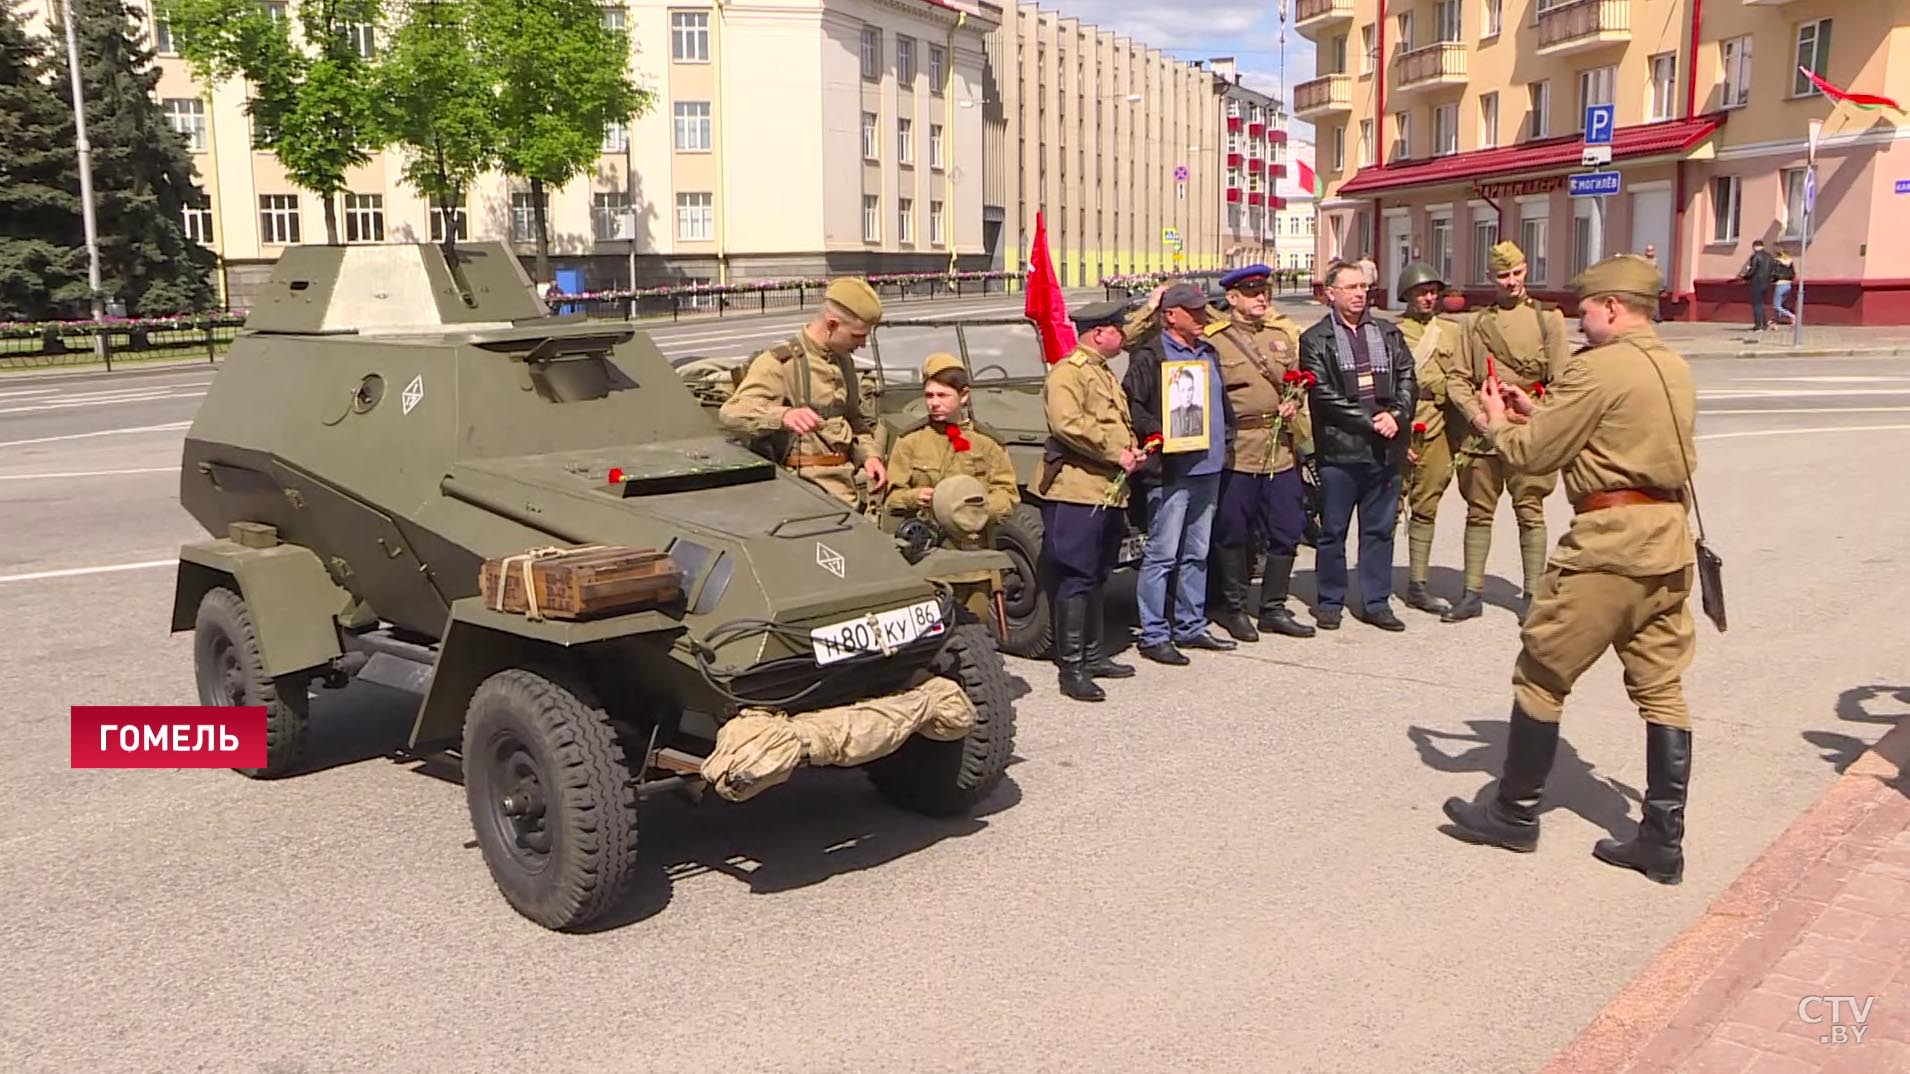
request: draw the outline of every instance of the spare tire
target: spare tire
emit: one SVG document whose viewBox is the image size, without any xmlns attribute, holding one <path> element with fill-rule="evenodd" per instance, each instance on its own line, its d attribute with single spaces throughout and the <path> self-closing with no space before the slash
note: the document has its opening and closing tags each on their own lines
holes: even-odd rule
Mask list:
<svg viewBox="0 0 1910 1074">
<path fill-rule="evenodd" d="M 1002 575 L 1008 633 L 996 640 L 1001 651 L 1030 659 L 1046 659 L 1051 656 L 1052 620 L 1050 600 L 1039 574 L 1045 526 L 1041 511 L 1031 504 L 1021 503 L 994 528 L 994 546 L 1014 561 L 1014 568 Z"/>
</svg>

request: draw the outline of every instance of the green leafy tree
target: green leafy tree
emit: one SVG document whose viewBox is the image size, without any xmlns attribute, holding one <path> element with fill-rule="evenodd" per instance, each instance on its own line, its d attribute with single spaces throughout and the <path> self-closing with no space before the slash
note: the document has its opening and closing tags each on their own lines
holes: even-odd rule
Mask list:
<svg viewBox="0 0 1910 1074">
<path fill-rule="evenodd" d="M 492 80 L 469 45 L 472 16 L 470 0 L 415 0 L 407 6 L 377 73 L 378 97 L 386 103 L 386 140 L 404 148 L 403 179 L 438 207 L 444 224 L 444 246 L 455 249 L 455 213 L 478 175 L 496 165 L 499 141 Z"/>
<path fill-rule="evenodd" d="M 215 261 L 210 251 L 185 236 L 184 209 L 208 207 L 210 201 L 196 182 L 190 147 L 168 122 L 155 95 L 159 76 L 136 14 L 121 0 L 72 0 L 87 122 L 103 290 L 123 300 L 129 313 L 148 315 L 207 309 L 215 297 L 210 275 Z M 60 49 L 54 65 L 60 85 L 69 84 L 64 49 Z M 63 39 L 64 25 L 56 18 L 51 26 L 55 40 Z"/>
<path fill-rule="evenodd" d="M 0 0 L 0 319 L 39 319 L 80 315 L 89 301 L 72 110 L 64 81 L 56 81 L 47 39 L 28 35 L 18 14 L 19 0 Z"/>
<path fill-rule="evenodd" d="M 211 84 L 235 77 L 247 80 L 253 93 L 246 107 L 252 120 L 254 147 L 274 152 L 293 184 L 322 196 L 328 243 L 338 243 L 337 196 L 346 189 L 346 172 L 369 162 L 372 153 L 382 148 L 383 104 L 375 92 L 375 65 L 360 53 L 355 33 L 362 28 L 377 32 L 385 5 L 379 0 L 306 0 L 296 8 L 302 46 L 294 41 L 286 4 L 251 0 L 157 0 L 162 16 L 170 20 L 175 44 L 198 78 Z"/>
<path fill-rule="evenodd" d="M 597 0 L 469 0 L 478 58 L 495 81 L 495 103 L 499 134 L 498 160 L 504 173 L 530 182 L 536 237 L 535 274 L 539 281 L 550 281 L 546 192 L 585 174 L 598 160 L 606 130 L 612 122 L 627 122 L 648 111 L 652 95 L 637 88 L 628 71 L 628 35 L 604 27 Z"/>
</svg>

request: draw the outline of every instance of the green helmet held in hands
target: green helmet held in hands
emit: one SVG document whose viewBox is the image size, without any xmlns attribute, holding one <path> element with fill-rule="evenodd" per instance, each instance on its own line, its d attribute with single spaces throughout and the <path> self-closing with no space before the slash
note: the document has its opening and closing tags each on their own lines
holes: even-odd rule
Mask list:
<svg viewBox="0 0 1910 1074">
<path fill-rule="evenodd" d="M 1397 286 L 1396 297 L 1399 301 L 1405 301 L 1413 290 L 1427 283 L 1436 283 L 1441 285 L 1442 291 L 1446 283 L 1435 268 L 1426 262 L 1414 261 L 1409 263 L 1402 269 Z"/>
</svg>

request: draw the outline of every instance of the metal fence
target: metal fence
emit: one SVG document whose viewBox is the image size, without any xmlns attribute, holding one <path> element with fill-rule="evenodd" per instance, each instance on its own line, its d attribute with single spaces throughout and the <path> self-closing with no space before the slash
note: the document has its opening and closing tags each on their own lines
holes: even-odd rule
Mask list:
<svg viewBox="0 0 1910 1074">
<path fill-rule="evenodd" d="M 218 314 L 209 316 L 125 321 L 96 325 L 91 322 L 57 322 L 0 326 L 0 370 L 88 364 L 100 361 L 103 353 L 108 370 L 114 362 L 202 356 L 209 362 L 215 361 L 243 324 L 243 314 Z"/>
<path fill-rule="evenodd" d="M 553 293 L 545 299 L 558 314 L 581 312 L 590 317 L 677 321 L 687 316 L 755 315 L 780 310 L 800 310 L 821 304 L 828 281 L 806 280 L 790 283 L 750 284 L 590 292 L 576 295 Z M 964 298 L 1020 292 L 1022 282 L 1017 274 L 976 274 L 971 276 L 912 278 L 865 277 L 885 304 L 927 300 Z"/>
</svg>

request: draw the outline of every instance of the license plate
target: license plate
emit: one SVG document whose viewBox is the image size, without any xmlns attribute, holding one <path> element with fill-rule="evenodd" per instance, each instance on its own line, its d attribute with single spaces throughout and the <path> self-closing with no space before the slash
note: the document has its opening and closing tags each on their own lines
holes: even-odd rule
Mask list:
<svg viewBox="0 0 1910 1074">
<path fill-rule="evenodd" d="M 932 599 L 901 608 L 878 612 L 812 629 L 810 633 L 816 662 L 820 665 L 826 665 L 865 653 L 881 653 L 886 656 L 917 640 L 942 634 L 945 629 L 939 604 Z"/>
<path fill-rule="evenodd" d="M 1122 541 L 1119 554 L 1120 562 L 1125 563 L 1138 560 L 1143 556 L 1146 538 L 1144 534 L 1129 534 Z"/>
</svg>

